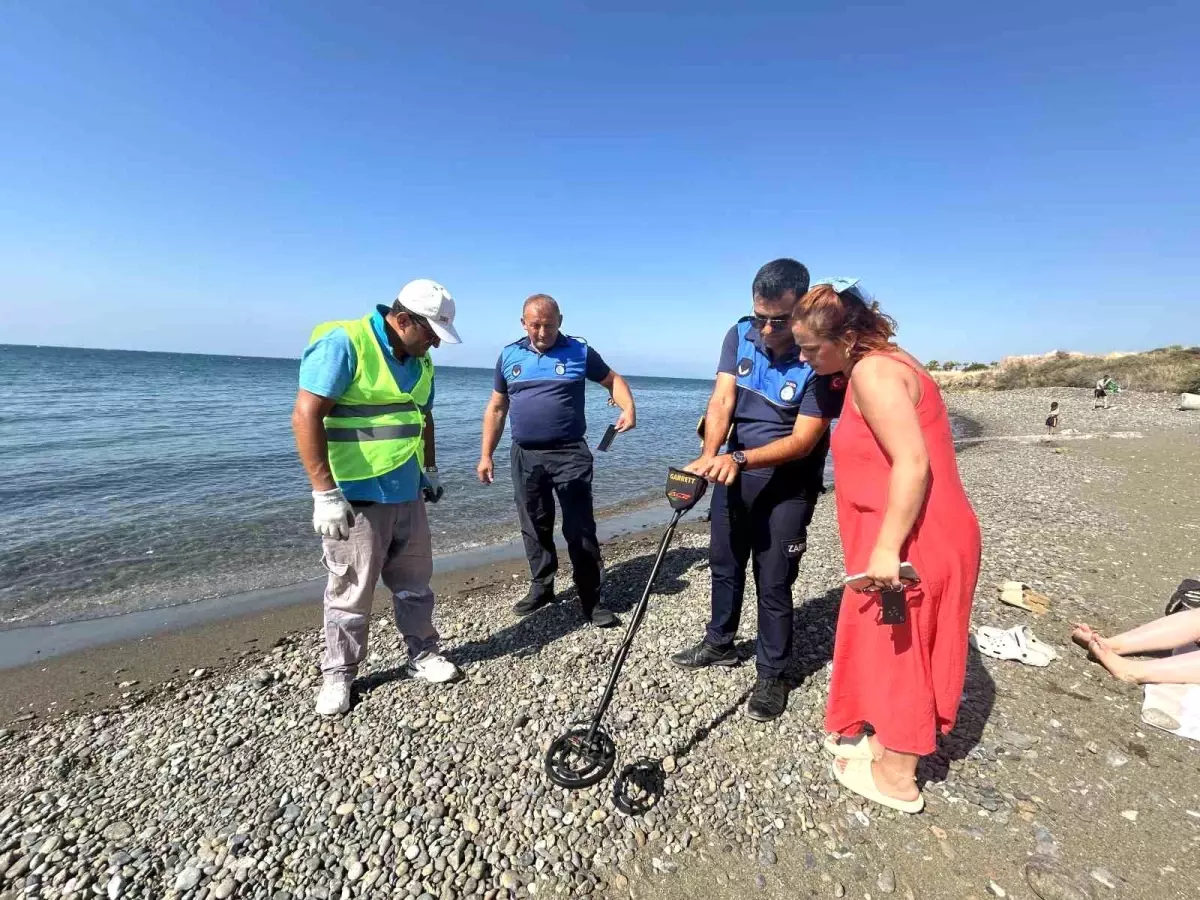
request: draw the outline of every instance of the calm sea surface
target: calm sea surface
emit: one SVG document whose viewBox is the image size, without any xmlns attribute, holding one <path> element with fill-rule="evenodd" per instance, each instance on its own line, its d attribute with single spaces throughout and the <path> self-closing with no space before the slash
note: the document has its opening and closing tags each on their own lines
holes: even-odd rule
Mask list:
<svg viewBox="0 0 1200 900">
<path fill-rule="evenodd" d="M 0 510 L 0 629 L 101 616 L 300 582 L 320 575 L 318 540 L 311 531 L 309 487 L 292 445 L 290 416 L 299 364 L 294 360 L 7 346 L 0 345 L 0 382 L 6 386 L 7 403 L 0 413 Z M 482 412 L 491 392 L 491 370 L 437 368 L 437 456 L 448 496 L 430 510 L 437 554 L 517 538 L 506 439 L 497 452 L 497 483 L 486 489 L 475 480 Z M 693 428 L 707 401 L 712 381 L 630 377 L 638 405 L 638 429 L 617 439 L 611 452 L 597 455 L 595 500 L 600 511 L 659 494 L 666 466 L 691 461 L 698 449 Z M 588 411 L 593 446 L 617 411 L 607 406 L 604 389 L 589 384 Z"/>
</svg>

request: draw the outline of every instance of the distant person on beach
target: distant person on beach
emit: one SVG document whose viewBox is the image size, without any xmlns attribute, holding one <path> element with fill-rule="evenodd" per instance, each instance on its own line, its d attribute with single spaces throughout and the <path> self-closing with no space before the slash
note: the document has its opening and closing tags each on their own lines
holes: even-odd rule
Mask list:
<svg viewBox="0 0 1200 900">
<path fill-rule="evenodd" d="M 327 322 L 316 327 L 301 361 L 298 393 L 292 417 L 298 451 L 313 488 L 313 527 L 323 538 L 323 564 L 329 573 L 324 598 L 323 684 L 315 706 L 320 715 L 339 715 L 349 711 L 350 686 L 367 651 L 368 632 L 374 589 L 380 577 L 393 595 L 395 622 L 407 645 L 409 676 L 433 683 L 449 682 L 459 676 L 458 668 L 439 652 L 439 635 L 433 624 L 432 558 L 431 537 L 424 502 L 438 502 L 443 493 L 436 465 L 433 415 L 434 367 L 428 351 L 445 343 L 460 343 L 454 326 L 455 304 L 446 288 L 425 278 L 406 284 L 390 308 L 382 305 L 361 319 Z"/>
<path fill-rule="evenodd" d="M 758 616 L 757 679 L 745 711 L 755 721 L 773 720 L 786 709 L 789 689 L 784 677 L 792 652 L 793 614 L 792 591 L 807 544 L 807 530 L 822 490 L 830 422 L 841 412 L 844 378 L 819 376 L 799 356 L 788 325 L 791 308 L 809 287 L 809 271 L 794 259 L 779 259 L 762 266 L 752 282 L 752 314 L 742 318 L 726 333 L 718 363 L 715 385 L 702 424 L 702 455 L 685 468 L 715 484 L 710 510 L 711 615 L 702 640 L 672 656 L 673 663 L 687 669 L 737 665 L 741 659 L 733 644 L 740 624 L 748 562 L 753 561 Z"/>
<path fill-rule="evenodd" d="M 937 736 L 953 729 L 963 690 L 967 660 L 969 618 L 980 565 L 981 540 L 979 526 L 958 474 L 949 416 L 938 387 L 923 365 L 892 341 L 895 326 L 855 279 L 839 279 L 814 286 L 794 307 L 792 331 L 803 358 L 820 374 L 845 376 L 849 381 L 848 397 L 832 441 L 838 518 L 848 575 L 865 575 L 866 584 L 844 590 L 837 622 L 831 684 L 825 722 L 835 777 L 847 790 L 899 811 L 915 813 L 924 806 L 915 778 L 919 757 L 935 752 Z M 920 582 L 903 585 L 900 574 L 902 561 L 912 563 Z M 885 625 L 882 612 L 897 605 L 899 613 Z"/>
<path fill-rule="evenodd" d="M 1047 430 L 1047 434 L 1052 434 L 1056 432 L 1059 424 L 1059 405 L 1057 401 L 1053 401 L 1050 405 L 1050 413 L 1045 422 Z"/>
<path fill-rule="evenodd" d="M 1108 375 L 1104 375 L 1096 382 L 1094 394 L 1094 409 L 1100 408 L 1109 409 L 1109 393 L 1117 389 L 1117 385 Z"/>
<path fill-rule="evenodd" d="M 563 315 L 554 297 L 538 293 L 525 300 L 520 321 L 527 336 L 503 348 L 496 364 L 493 393 L 483 416 L 482 447 L 476 474 L 484 485 L 494 482 L 494 455 L 510 412 L 512 420 L 511 472 L 525 553 L 531 570 L 531 589 L 512 609 L 517 616 L 526 616 L 556 601 L 555 582 L 559 562 L 554 540 L 555 497 L 562 511 L 562 527 L 583 617 L 598 628 L 619 625 L 618 618 L 601 604 L 602 559 L 595 523 L 592 491 L 593 457 L 586 441 L 585 390 L 587 381 L 598 383 L 611 393 L 610 399 L 622 410 L 614 425 L 620 434 L 636 427 L 635 401 L 627 383 L 584 340 L 561 333 Z"/>
</svg>

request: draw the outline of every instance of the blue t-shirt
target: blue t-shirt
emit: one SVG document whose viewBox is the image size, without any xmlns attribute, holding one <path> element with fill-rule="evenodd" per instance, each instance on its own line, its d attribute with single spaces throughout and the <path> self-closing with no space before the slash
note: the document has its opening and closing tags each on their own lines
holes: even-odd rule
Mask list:
<svg viewBox="0 0 1200 900">
<path fill-rule="evenodd" d="M 331 330 L 307 347 L 301 359 L 299 378 L 299 388 L 322 397 L 339 399 L 352 383 L 357 365 L 356 351 L 345 329 L 338 327 Z M 401 503 L 416 500 L 420 495 L 421 469 L 417 458 L 413 457 L 398 468 L 379 476 L 368 479 L 337 481 L 347 500 L 386 503 Z M 412 391 L 421 375 L 422 368 L 420 358 L 407 357 L 402 361 L 396 358 L 388 341 L 384 318 L 389 309 L 378 305 L 371 319 L 372 328 L 398 386 L 403 391 Z M 434 398 L 432 385 L 428 404 L 420 408 L 427 414 L 431 408 Z"/>
<path fill-rule="evenodd" d="M 495 368 L 494 390 L 510 397 L 510 415 L 513 440 L 522 445 L 551 445 L 582 440 L 586 432 L 585 401 L 585 380 L 600 382 L 609 376 L 610 368 L 596 352 L 580 339 L 560 334 L 555 344 L 544 354 L 538 353 L 527 337 L 504 347 Z"/>
<path fill-rule="evenodd" d="M 791 435 L 798 415 L 827 419 L 840 416 L 845 390 L 834 390 L 831 377 L 817 375 L 799 356 L 795 348 L 774 359 L 767 351 L 760 335 L 750 318 L 743 318 L 728 332 L 723 343 L 718 371 L 737 377 L 737 389 L 732 432 L 728 445 L 730 451 L 757 448 Z M 819 490 L 823 482 L 823 470 L 829 444 L 828 431 L 806 457 L 779 467 L 749 470 L 743 475 L 762 477 L 785 471 L 796 476 L 800 487 Z"/>
</svg>

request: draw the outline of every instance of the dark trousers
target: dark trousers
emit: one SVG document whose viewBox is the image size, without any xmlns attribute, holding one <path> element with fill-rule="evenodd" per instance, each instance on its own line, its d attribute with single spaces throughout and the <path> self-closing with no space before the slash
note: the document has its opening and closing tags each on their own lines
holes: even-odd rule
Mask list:
<svg viewBox="0 0 1200 900">
<path fill-rule="evenodd" d="M 813 515 L 817 492 L 797 493 L 793 476 L 763 478 L 744 474 L 729 488 L 719 485 L 713 491 L 710 512 L 710 567 L 712 579 L 711 617 L 705 638 L 716 646 L 730 646 L 737 632 L 743 604 L 746 563 L 752 560 L 758 608 L 757 670 L 760 677 L 780 677 L 789 662 L 792 644 L 793 611 L 791 589 L 796 579 L 800 560 L 806 548 L 807 528 Z"/>
<path fill-rule="evenodd" d="M 592 496 L 593 456 L 585 441 L 581 441 L 545 448 L 531 448 L 512 443 L 511 464 L 516 502 L 526 556 L 530 566 L 533 596 L 540 597 L 553 594 L 558 561 L 554 540 L 555 495 L 562 510 L 563 522 L 562 530 L 572 565 L 574 581 L 584 608 L 590 610 L 598 603 L 602 561 L 596 530 Z"/>
</svg>

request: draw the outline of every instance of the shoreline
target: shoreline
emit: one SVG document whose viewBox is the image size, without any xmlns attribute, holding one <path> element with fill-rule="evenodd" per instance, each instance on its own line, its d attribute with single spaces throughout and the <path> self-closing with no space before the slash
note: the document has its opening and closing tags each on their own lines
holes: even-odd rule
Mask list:
<svg viewBox="0 0 1200 900">
<path fill-rule="evenodd" d="M 280 608 L 320 601 L 325 578 L 320 577 L 283 585 L 202 598 L 185 603 L 157 606 L 126 612 L 46 623 L 20 624 L 0 630 L 0 672 L 76 652 L 261 613 Z M 649 498 L 640 496 L 598 511 L 596 524 L 602 544 L 664 525 L 670 515 Z M 434 556 L 434 573 L 454 585 L 461 573 L 486 571 L 489 567 L 524 559 L 520 537 Z M 555 534 L 560 550 L 566 552 L 560 534 Z"/>
<path fill-rule="evenodd" d="M 188 678 L 198 668 L 207 675 L 262 650 L 284 645 L 299 634 L 319 634 L 324 578 L 302 583 L 118 615 L 43 626 L 25 626 L 0 632 L 0 669 L 7 689 L 0 693 L 0 728 L 24 725 L 83 711 L 95 711 L 153 693 L 165 684 Z M 528 568 L 519 539 L 436 557 L 432 586 L 440 609 L 468 600 L 475 593 L 526 585 Z M 598 520 L 598 531 L 606 557 L 653 544 L 670 517 L 669 507 L 631 505 L 636 507 Z M 390 597 L 381 584 L 376 587 L 372 620 L 389 620 Z M 681 533 L 707 526 L 706 504 L 688 516 L 680 526 Z M 555 535 L 564 563 L 559 579 L 569 578 L 569 565 L 560 533 Z M 386 624 L 388 642 L 396 637 L 394 627 Z M 378 640 L 377 625 L 372 632 L 373 645 Z"/>
<path fill-rule="evenodd" d="M 0 673 L 67 655 L 173 632 L 193 629 L 234 619 L 319 601 L 324 577 L 320 576 L 297 582 L 207 596 L 185 602 L 49 622 L 11 623 L 0 629 Z M 670 514 L 656 493 L 646 493 L 596 510 L 598 534 L 602 544 L 665 526 Z M 520 536 L 434 555 L 434 574 L 449 578 L 450 590 L 455 592 L 453 573 L 484 570 L 496 565 L 524 558 Z M 956 445 L 962 447 L 983 439 L 981 426 L 965 414 L 955 414 Z M 556 530 L 556 544 L 566 557 L 561 530 Z M 707 517 L 707 500 L 698 514 Z M 501 526 L 492 525 L 489 530 L 499 534 Z M 832 490 L 832 482 L 827 480 L 825 489 Z"/>
</svg>

